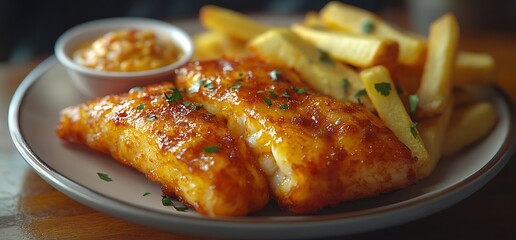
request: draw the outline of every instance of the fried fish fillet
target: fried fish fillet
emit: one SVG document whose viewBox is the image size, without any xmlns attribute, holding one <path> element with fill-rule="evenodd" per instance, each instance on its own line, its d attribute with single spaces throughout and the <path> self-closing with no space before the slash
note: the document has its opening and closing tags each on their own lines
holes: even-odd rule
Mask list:
<svg viewBox="0 0 516 240">
<path fill-rule="evenodd" d="M 170 83 L 163 83 L 142 88 L 142 90 L 95 99 L 84 104 L 67 108 L 62 111 L 57 130 L 58 136 L 71 143 L 84 143 L 90 148 L 111 154 L 113 158 L 136 169 L 145 174 L 147 178 L 160 184 L 165 194 L 177 196 L 186 204 L 200 213 L 212 216 L 240 216 L 262 209 L 269 200 L 269 190 L 266 178 L 256 165 L 256 160 L 242 139 L 232 137 L 224 120 L 209 113 L 199 105 L 182 99 L 183 95 Z"/>
<path fill-rule="evenodd" d="M 175 83 L 178 87 L 186 89 L 189 98 L 202 104 L 211 112 L 227 119 L 229 128 L 234 134 L 243 136 L 248 145 L 257 156 L 261 168 L 267 175 L 272 194 L 281 207 L 294 214 L 303 214 L 312 213 L 326 206 L 334 206 L 344 201 L 374 196 L 408 186 L 416 182 L 416 160 L 405 145 L 401 143 L 382 121 L 363 106 L 336 100 L 316 93 L 300 80 L 297 74 L 287 69 L 280 69 L 252 58 L 237 60 L 216 60 L 192 62 L 176 70 Z"/>
</svg>

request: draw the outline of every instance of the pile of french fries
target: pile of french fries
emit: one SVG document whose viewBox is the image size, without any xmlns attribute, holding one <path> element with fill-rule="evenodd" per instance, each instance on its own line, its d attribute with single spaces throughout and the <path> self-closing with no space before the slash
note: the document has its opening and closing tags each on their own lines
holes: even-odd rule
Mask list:
<svg viewBox="0 0 516 240">
<path fill-rule="evenodd" d="M 200 60 L 224 57 L 241 57 L 253 55 L 273 64 L 290 68 L 298 72 L 302 78 L 317 91 L 337 99 L 363 104 L 377 114 L 407 147 L 418 160 L 418 178 L 421 179 L 431 174 L 441 158 L 455 154 L 486 136 L 497 123 L 497 115 L 493 105 L 482 95 L 486 85 L 495 84 L 494 59 L 489 54 L 462 51 L 458 45 L 460 32 L 455 15 L 448 13 L 435 20 L 429 27 L 428 37 L 400 30 L 368 11 L 338 2 L 330 2 L 319 11 L 307 13 L 303 22 L 294 23 L 290 28 L 277 28 L 264 25 L 239 12 L 211 5 L 201 8 L 199 19 L 207 31 L 194 36 L 196 58 Z"/>
</svg>

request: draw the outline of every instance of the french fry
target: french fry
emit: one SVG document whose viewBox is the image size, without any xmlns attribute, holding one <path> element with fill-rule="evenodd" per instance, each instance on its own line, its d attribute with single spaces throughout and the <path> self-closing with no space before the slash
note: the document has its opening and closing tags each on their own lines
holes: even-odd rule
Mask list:
<svg viewBox="0 0 516 240">
<path fill-rule="evenodd" d="M 384 64 L 391 64 L 396 62 L 398 57 L 398 44 L 394 41 L 382 38 L 370 36 L 365 36 L 325 30 L 316 29 L 304 26 L 300 24 L 295 24 L 291 27 L 293 31 L 302 38 L 317 47 L 317 48 L 327 52 L 333 58 L 351 65 L 359 67 L 367 67 Z"/>
<path fill-rule="evenodd" d="M 255 21 L 241 13 L 232 10 L 211 5 L 201 7 L 199 15 L 200 21 L 204 27 L 213 31 L 219 32 L 242 41 L 246 42 L 258 35 L 268 30 L 268 27 Z"/>
<path fill-rule="evenodd" d="M 370 106 L 367 97 L 356 97 L 355 94 L 364 88 L 356 71 L 350 67 L 330 59 L 325 53 L 320 51 L 315 47 L 302 39 L 290 30 L 277 28 L 266 32 L 250 41 L 247 46 L 250 51 L 256 54 L 260 58 L 273 64 L 292 68 L 298 72 L 304 81 L 320 92 L 340 100 L 349 100 Z"/>
<path fill-rule="evenodd" d="M 424 121 L 419 122 L 417 128 L 420 134 L 424 144 L 427 150 L 429 155 L 429 159 L 423 164 L 419 166 L 418 172 L 418 176 L 421 178 L 428 176 L 433 172 L 442 156 L 445 139 L 446 135 L 446 131 L 449 125 L 453 109 L 453 104 L 449 104 L 443 114 L 440 115 L 435 118 L 423 120 Z"/>
<path fill-rule="evenodd" d="M 448 128 L 444 141 L 443 156 L 449 156 L 454 154 L 485 137 L 492 129 L 498 120 L 496 112 L 493 105 L 489 102 L 480 102 L 456 109 L 455 109 L 452 115 L 452 120 Z"/>
<path fill-rule="evenodd" d="M 418 109 L 420 109 L 418 116 L 421 118 L 431 117 L 443 113 L 451 97 L 451 92 L 453 84 L 451 80 L 452 73 L 455 63 L 455 58 L 459 36 L 459 29 L 457 21 L 454 15 L 450 14 L 446 14 L 439 18 L 431 24 L 429 34 L 429 40 L 427 60 L 426 60 L 420 85 L 417 94 L 420 99 Z"/>
<path fill-rule="evenodd" d="M 380 117 L 385 123 L 394 133 L 400 141 L 406 145 L 411 151 L 413 156 L 417 158 L 417 170 L 418 178 L 422 178 L 426 176 L 427 166 L 429 163 L 429 154 L 417 129 L 406 110 L 396 91 L 388 70 L 382 65 L 366 69 L 360 72 L 360 76 L 369 97 Z"/>
<path fill-rule="evenodd" d="M 453 74 L 453 83 L 458 86 L 465 85 L 473 85 L 471 84 L 485 85 L 494 84 L 495 82 L 494 60 L 492 56 L 487 54 L 470 52 L 464 51 L 460 51 L 457 55 L 455 63 L 455 68 Z"/>
<path fill-rule="evenodd" d="M 320 10 L 320 17 L 327 27 L 338 30 L 358 34 L 374 35 L 392 39 L 399 43 L 399 53 L 398 62 L 405 65 L 416 65 L 421 63 L 425 60 L 426 44 L 421 38 L 415 37 L 409 34 L 402 33 L 369 11 L 339 2 L 329 2 Z"/>
<path fill-rule="evenodd" d="M 293 25 L 291 29 L 271 29 L 238 12 L 214 6 L 202 7 L 200 14 L 200 22 L 211 31 L 195 36 L 196 58 L 237 57 L 251 53 L 272 64 L 291 68 L 298 72 L 302 79 L 318 91 L 334 98 L 363 104 L 376 111 L 382 120 L 409 149 L 417 160 L 417 176 L 421 179 L 431 174 L 441 158 L 452 155 L 486 136 L 498 121 L 493 105 L 486 101 L 484 86 L 495 82 L 494 60 L 491 55 L 458 50 L 459 29 L 456 18 L 451 14 L 446 14 L 431 24 L 428 39 L 413 33 L 400 31 L 368 11 L 338 2 L 330 2 L 319 12 L 308 12 L 303 22 Z M 407 112 L 407 96 L 417 94 L 419 101 L 414 119 L 419 121 L 416 125 Z M 377 88 L 378 84 L 383 87 L 390 86 L 389 94 L 385 94 L 386 89 Z M 365 69 L 359 73 L 347 64 Z M 405 105 L 398 95 L 397 89 L 403 90 L 402 96 Z M 365 90 L 368 96 L 356 96 Z"/>
<path fill-rule="evenodd" d="M 194 55 L 194 59 L 199 60 L 214 59 L 224 57 L 236 57 L 245 56 L 247 53 L 244 42 L 239 41 L 217 32 L 210 31 L 206 31 L 198 34 L 193 37 L 194 44 L 195 48 Z"/>
</svg>

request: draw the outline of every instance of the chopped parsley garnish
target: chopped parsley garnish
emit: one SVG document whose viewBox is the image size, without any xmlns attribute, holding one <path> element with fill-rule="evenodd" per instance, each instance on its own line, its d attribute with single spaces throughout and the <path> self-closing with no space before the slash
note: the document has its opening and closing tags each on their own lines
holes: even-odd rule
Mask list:
<svg viewBox="0 0 516 240">
<path fill-rule="evenodd" d="M 168 197 L 169 196 L 162 195 L 162 205 L 165 206 L 169 206 L 173 205 L 173 201 L 172 198 Z"/>
<path fill-rule="evenodd" d="M 142 91 L 142 87 L 136 86 L 138 87 L 134 87 L 129 90 L 129 93 L 137 92 Z"/>
<path fill-rule="evenodd" d="M 178 211 L 183 212 L 189 209 L 186 207 L 182 207 L 173 205 L 174 208 Z"/>
<path fill-rule="evenodd" d="M 263 90 L 258 90 L 256 93 L 260 94 L 266 92 Z"/>
<path fill-rule="evenodd" d="M 362 33 L 369 34 L 373 32 L 374 30 L 374 25 L 372 21 L 373 20 L 367 19 L 364 22 L 363 20 L 362 27 Z"/>
<path fill-rule="evenodd" d="M 213 146 L 205 147 L 204 146 L 204 151 L 207 153 L 211 153 L 215 152 L 221 148 L 220 146 L 214 145 Z"/>
<path fill-rule="evenodd" d="M 170 206 L 174 207 L 177 211 L 185 211 L 189 208 L 185 207 L 175 206 L 175 205 L 172 198 L 168 197 L 169 196 L 162 195 L 162 205 L 165 206 Z"/>
<path fill-rule="evenodd" d="M 281 95 L 281 96 L 286 98 L 290 98 L 290 91 L 288 88 L 286 89 L 285 90 Z"/>
<path fill-rule="evenodd" d="M 209 89 L 213 88 L 213 82 L 208 82 L 210 83 L 207 83 L 203 86 L 207 89 Z"/>
<path fill-rule="evenodd" d="M 193 104 L 191 108 L 194 110 L 198 110 L 202 108 L 203 105 L 199 103 L 194 103 L 196 104 Z"/>
<path fill-rule="evenodd" d="M 279 77 L 277 76 L 282 72 L 279 70 L 273 69 L 275 70 L 272 70 L 269 74 L 273 81 L 279 81 Z"/>
<path fill-rule="evenodd" d="M 275 98 L 279 97 L 278 96 L 275 92 L 271 91 L 268 91 L 270 97 Z"/>
<path fill-rule="evenodd" d="M 360 97 L 365 96 L 367 96 L 367 93 L 365 89 L 362 89 L 358 91 L 355 94 L 355 96 L 357 99 L 358 104 L 362 104 L 361 101 Z"/>
<path fill-rule="evenodd" d="M 203 79 L 201 80 L 195 84 L 190 87 L 189 89 L 189 93 L 192 94 L 197 93 L 202 85 L 207 81 Z"/>
<path fill-rule="evenodd" d="M 417 122 L 415 122 L 410 128 L 411 133 L 415 140 L 417 137 L 417 127 L 416 129 L 417 125 Z"/>
<path fill-rule="evenodd" d="M 150 116 L 145 119 L 148 121 L 154 121 L 156 118 L 157 117 L 153 114 L 150 115 Z"/>
<path fill-rule="evenodd" d="M 238 78 L 234 81 L 238 82 L 242 82 L 244 79 L 240 77 L 241 78 Z"/>
<path fill-rule="evenodd" d="M 320 54 L 319 61 L 332 65 L 336 63 L 329 57 L 329 56 L 326 52 L 319 50 Z"/>
<path fill-rule="evenodd" d="M 233 89 L 238 89 L 242 87 L 242 84 L 234 84 L 230 87 Z"/>
<path fill-rule="evenodd" d="M 145 103 L 142 103 L 138 105 L 136 109 L 139 110 L 143 110 L 145 106 Z"/>
<path fill-rule="evenodd" d="M 391 88 L 391 84 L 389 83 L 383 82 L 381 83 L 376 83 L 374 86 L 377 91 L 382 95 L 384 96 L 388 96 L 390 94 Z"/>
<path fill-rule="evenodd" d="M 112 180 L 108 175 L 108 174 L 100 172 L 97 172 L 98 177 L 103 180 L 107 182 L 111 182 Z"/>
<path fill-rule="evenodd" d="M 279 107 L 282 109 L 286 110 L 286 108 L 287 110 L 289 106 L 288 105 L 288 104 L 281 104 Z"/>
<path fill-rule="evenodd" d="M 151 194 L 149 192 L 145 192 L 145 194 L 144 192 L 142 196 L 146 196 Z"/>
<path fill-rule="evenodd" d="M 186 108 L 187 107 L 191 105 L 192 103 L 189 101 L 184 101 L 183 104 Z"/>
<path fill-rule="evenodd" d="M 298 88 L 293 88 L 294 92 L 297 94 L 302 94 L 307 92 L 308 91 L 304 88 L 296 89 Z"/>
<path fill-rule="evenodd" d="M 343 79 L 342 87 L 345 92 L 347 92 L 349 90 L 350 84 L 348 79 L 346 78 Z"/>
<path fill-rule="evenodd" d="M 360 89 L 362 90 L 357 91 L 355 95 L 355 97 L 358 97 L 367 96 L 367 93 L 365 89 Z"/>
<path fill-rule="evenodd" d="M 409 101 L 409 110 L 411 114 L 415 114 L 417 107 L 417 106 L 419 102 L 419 97 L 416 95 L 409 95 L 408 99 Z"/>
<path fill-rule="evenodd" d="M 164 94 L 166 98 L 168 103 L 171 104 L 174 102 L 178 103 L 180 102 L 178 101 L 183 99 L 183 97 L 180 91 L 176 88 L 171 88 L 173 89 L 168 90 L 172 92 L 171 94 L 167 94 L 167 92 L 164 93 Z"/>
<path fill-rule="evenodd" d="M 272 102 L 269 98 L 265 97 L 264 98 L 265 103 L 270 107 L 271 105 L 272 107 Z"/>
</svg>

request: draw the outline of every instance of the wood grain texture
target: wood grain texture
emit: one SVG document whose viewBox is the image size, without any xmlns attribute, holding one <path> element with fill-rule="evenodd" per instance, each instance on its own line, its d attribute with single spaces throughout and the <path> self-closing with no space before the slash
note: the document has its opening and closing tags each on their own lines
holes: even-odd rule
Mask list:
<svg viewBox="0 0 516 240">
<path fill-rule="evenodd" d="M 23 186 L 24 192 L 20 197 L 18 203 L 19 224 L 26 237 L 33 239 L 165 239 L 208 239 L 173 233 L 162 231 L 125 221 L 94 210 L 77 202 L 56 190 L 40 178 L 36 173 L 31 171 L 27 175 Z"/>
</svg>

